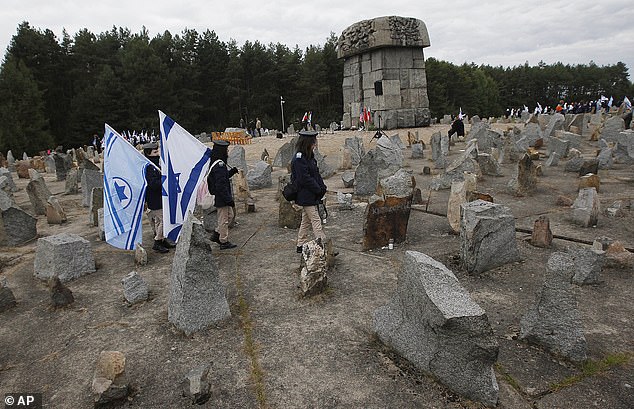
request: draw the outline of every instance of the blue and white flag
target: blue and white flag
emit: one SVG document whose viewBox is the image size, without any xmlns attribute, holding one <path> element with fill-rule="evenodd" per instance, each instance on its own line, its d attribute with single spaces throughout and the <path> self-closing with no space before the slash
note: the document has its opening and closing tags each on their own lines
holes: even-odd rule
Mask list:
<svg viewBox="0 0 634 409">
<path fill-rule="evenodd" d="M 155 166 L 121 136 L 107 124 L 105 124 L 104 145 L 104 226 L 106 242 L 119 249 L 133 250 L 142 240 L 142 218 L 146 186 L 145 172 L 146 166 Z"/>
<path fill-rule="evenodd" d="M 628 97 L 626 96 L 625 95 L 623 102 L 624 102 L 627 109 L 632 109 L 632 104 Z"/>
<path fill-rule="evenodd" d="M 178 124 L 159 110 L 160 130 L 160 150 L 163 194 L 163 224 L 164 236 L 173 241 L 177 241 L 183 223 L 189 211 L 193 212 L 196 201 L 196 194 L 199 184 L 204 181 L 205 173 L 211 154 L 211 149 L 204 145 Z"/>
</svg>

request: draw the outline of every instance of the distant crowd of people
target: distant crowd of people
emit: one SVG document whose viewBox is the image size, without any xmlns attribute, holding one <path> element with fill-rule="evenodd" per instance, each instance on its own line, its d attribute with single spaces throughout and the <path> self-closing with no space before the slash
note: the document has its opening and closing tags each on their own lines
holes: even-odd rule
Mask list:
<svg viewBox="0 0 634 409">
<path fill-rule="evenodd" d="M 553 108 L 549 106 L 542 107 L 538 102 L 532 113 L 536 115 L 543 114 L 554 114 L 552 113 L 570 114 L 593 113 L 608 112 L 612 106 L 618 107 L 625 103 L 627 109 L 631 110 L 632 106 L 630 100 L 626 97 L 621 101 L 614 102 L 612 97 L 608 98 L 602 95 L 598 100 L 565 102 L 563 99 Z M 514 118 L 521 117 L 522 112 L 530 112 L 528 106 L 524 105 L 523 107 L 508 107 L 505 112 L 505 118 Z"/>
</svg>

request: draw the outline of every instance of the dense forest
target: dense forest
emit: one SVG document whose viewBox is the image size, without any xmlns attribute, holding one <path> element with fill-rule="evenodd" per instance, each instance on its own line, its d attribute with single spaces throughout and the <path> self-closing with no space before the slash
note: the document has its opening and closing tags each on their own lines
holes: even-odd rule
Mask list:
<svg viewBox="0 0 634 409">
<path fill-rule="evenodd" d="M 242 117 L 247 123 L 259 116 L 265 128 L 281 128 L 281 96 L 284 100 L 285 123 L 298 122 L 305 111 L 313 111 L 313 122 L 324 125 L 341 120 L 343 109 L 342 86 L 344 61 L 337 59 L 337 37 L 333 32 L 323 45 L 310 46 L 304 50 L 290 48 L 280 43 L 267 45 L 248 41 L 240 46 L 233 40 L 224 42 L 211 30 L 200 33 L 189 29 L 173 36 L 168 30 L 151 38 L 145 29 L 133 34 L 129 29 L 113 27 L 110 31 L 96 34 L 84 29 L 72 36 L 65 32 L 60 40 L 51 31 L 37 29 L 24 22 L 19 25 L 0 66 L 0 151 L 11 149 L 17 158 L 24 152 L 30 154 L 59 145 L 71 147 L 90 143 L 94 134 L 102 135 L 104 122 L 119 130 L 158 131 L 158 109 L 163 111 L 193 133 L 214 131 L 237 125 Z M 461 108 L 465 113 L 499 117 L 508 106 L 554 105 L 560 99 L 575 101 L 596 99 L 601 94 L 620 99 L 634 94 L 626 66 L 620 62 L 610 66 L 557 64 L 506 68 L 464 64 L 459 66 L 430 58 L 426 62 L 428 91 L 432 116 L 455 113 Z"/>
</svg>

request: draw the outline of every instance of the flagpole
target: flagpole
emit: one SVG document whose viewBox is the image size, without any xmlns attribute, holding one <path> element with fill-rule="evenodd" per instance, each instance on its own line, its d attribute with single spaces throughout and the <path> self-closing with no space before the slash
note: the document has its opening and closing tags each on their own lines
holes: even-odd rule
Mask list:
<svg viewBox="0 0 634 409">
<path fill-rule="evenodd" d="M 281 115 L 282 123 L 282 127 L 281 132 L 284 133 L 285 133 L 284 130 L 285 125 L 284 122 L 284 112 L 283 105 L 285 102 L 282 96 L 280 96 Z"/>
</svg>

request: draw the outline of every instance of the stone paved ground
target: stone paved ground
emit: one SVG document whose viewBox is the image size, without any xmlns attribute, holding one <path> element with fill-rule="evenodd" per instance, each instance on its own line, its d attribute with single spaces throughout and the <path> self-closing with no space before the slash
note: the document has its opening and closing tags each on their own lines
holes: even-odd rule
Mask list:
<svg viewBox="0 0 634 409">
<path fill-rule="evenodd" d="M 344 190 L 340 172 L 326 181 L 331 191 L 327 232 L 340 252 L 326 293 L 307 300 L 299 297 L 297 269 L 300 257 L 295 252 L 295 231 L 277 227 L 277 203 L 274 199 L 274 188 L 255 191 L 257 213 L 238 212 L 239 224 L 229 235 L 241 247 L 223 252 L 214 247 L 233 317 L 223 324 L 186 338 L 166 320 L 170 264 L 173 252 L 163 256 L 150 251 L 148 265 L 135 268 L 132 254 L 98 241 L 97 229 L 88 225 L 87 208 L 81 207 L 81 195 L 63 196 L 64 184 L 45 174 L 50 190 L 58 196 L 70 219 L 66 225 L 49 227 L 42 215 L 37 219 L 40 236 L 67 232 L 80 234 L 92 243 L 98 271 L 67 284 L 77 300 L 71 308 L 51 311 L 47 287 L 33 276 L 35 241 L 19 247 L 1 250 L 2 271 L 18 300 L 18 306 L 0 315 L 0 394 L 19 391 L 42 392 L 46 408 L 91 408 L 90 382 L 100 350 L 119 350 L 127 356 L 127 374 L 136 391 L 124 408 L 184 408 L 190 403 L 179 395 L 178 382 L 189 370 L 205 362 L 212 362 L 212 398 L 202 407 L 237 408 L 477 408 L 481 405 L 461 399 L 403 361 L 376 340 L 372 327 L 372 312 L 391 298 L 405 250 L 421 251 L 446 264 L 487 313 L 500 347 L 499 362 L 495 369 L 500 387 L 500 408 L 634 408 L 634 330 L 633 271 L 605 268 L 601 285 L 576 288 L 591 361 L 616 361 L 625 354 L 625 364 L 613 365 L 596 373 L 556 359 L 539 348 L 518 342 L 519 320 L 539 291 L 549 254 L 575 243 L 556 239 L 552 249 L 538 249 L 527 244 L 528 233 L 516 234 L 522 261 L 487 272 L 478 277 L 467 276 L 459 264 L 460 237 L 451 234 L 445 215 L 449 191 L 427 193 L 430 177 L 422 175 L 422 166 L 430 164 L 428 150 L 425 159 L 411 160 L 405 150 L 406 164 L 414 173 L 428 203 L 411 212 L 407 241 L 391 250 L 361 251 L 364 204 L 358 202 L 354 210 L 338 210 L 332 191 Z M 539 180 L 537 192 L 532 197 L 515 198 L 504 191 L 513 169 L 505 164 L 503 178 L 487 177 L 479 183 L 479 189 L 512 208 L 518 227 L 530 229 L 538 215 L 548 214 L 554 234 L 585 241 L 603 235 L 622 240 L 628 248 L 634 247 L 634 219 L 632 211 L 624 218 L 610 219 L 602 215 L 597 228 L 579 228 L 566 221 L 567 209 L 555 206 L 556 195 L 576 196 L 576 176 L 563 173 L 563 165 L 547 171 Z M 604 208 L 617 198 L 634 198 L 631 169 L 620 166 L 600 173 L 602 180 L 601 203 Z M 151 300 L 128 308 L 124 300 L 120 280 L 134 269 L 150 284 Z M 362 134 L 368 148 L 373 132 L 341 132 L 319 138 L 320 148 L 331 164 L 336 165 L 343 138 Z M 248 163 L 255 163 L 265 146 L 272 156 L 286 139 L 263 137 L 246 147 Z M 427 141 L 435 130 L 447 131 L 447 125 L 418 130 Z M 28 199 L 24 190 L 17 193 L 18 204 L 30 211 Z M 150 227 L 144 220 L 144 242 L 151 243 Z M 583 152 L 589 156 L 594 149 L 586 143 Z M 453 157 L 463 145 L 458 144 L 450 151 Z M 285 171 L 274 169 L 274 180 Z M 24 188 L 26 180 L 15 180 Z"/>
</svg>

